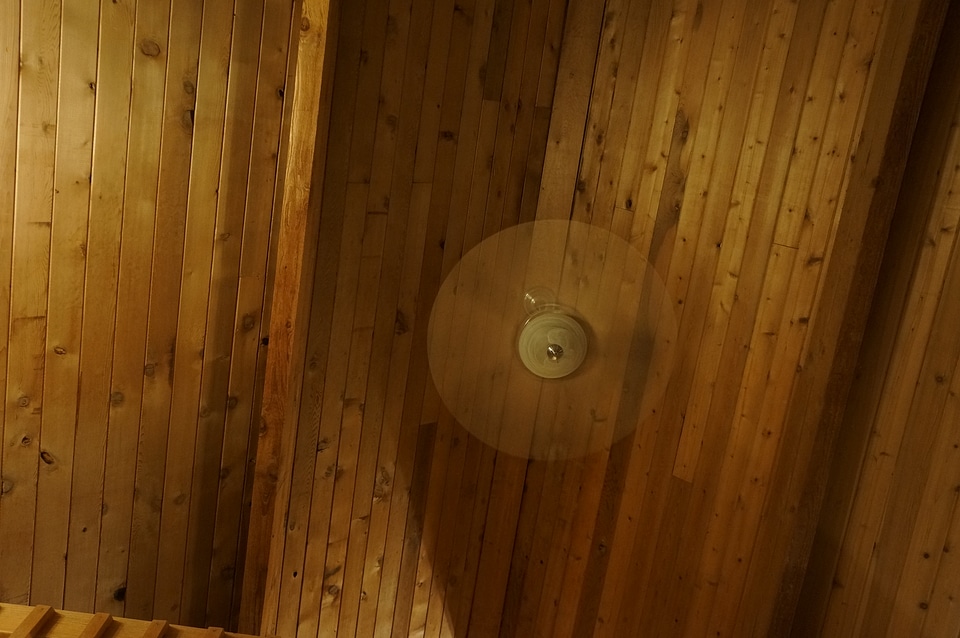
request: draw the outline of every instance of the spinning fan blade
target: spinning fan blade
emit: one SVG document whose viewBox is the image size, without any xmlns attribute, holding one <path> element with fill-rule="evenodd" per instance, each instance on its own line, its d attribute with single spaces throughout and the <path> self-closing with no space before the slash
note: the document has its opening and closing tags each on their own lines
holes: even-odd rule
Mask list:
<svg viewBox="0 0 960 638">
<path fill-rule="evenodd" d="M 597 451 L 629 433 L 651 414 L 664 391 L 673 365 L 677 325 L 672 303 L 653 267 L 628 243 L 608 230 L 577 222 L 547 220 L 518 225 L 497 233 L 470 250 L 447 276 L 436 296 L 428 327 L 428 356 L 431 374 L 442 401 L 461 425 L 488 445 L 520 457 L 547 459 L 569 458 Z"/>
</svg>

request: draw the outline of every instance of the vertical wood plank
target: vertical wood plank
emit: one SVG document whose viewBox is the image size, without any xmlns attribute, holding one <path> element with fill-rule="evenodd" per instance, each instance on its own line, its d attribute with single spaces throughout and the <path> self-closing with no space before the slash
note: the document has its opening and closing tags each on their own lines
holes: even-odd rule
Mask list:
<svg viewBox="0 0 960 638">
<path fill-rule="evenodd" d="M 246 207 L 255 105 L 259 48 L 248 44 L 260 40 L 264 8 L 263 0 L 238 0 L 234 6 L 229 44 L 221 49 L 223 72 L 227 77 L 221 163 L 214 221 L 210 276 L 200 382 L 196 445 L 187 527 L 184 580 L 181 596 L 182 620 L 188 625 L 205 625 L 211 561 L 218 503 L 218 486 L 225 439 L 226 415 L 229 403 L 228 393 L 231 369 L 250 364 L 230 359 L 237 330 L 220 329 L 236 324 L 242 240 L 247 216 L 270 216 L 270 206 L 254 209 Z M 244 435 L 237 433 L 235 437 L 245 439 Z"/>
<path fill-rule="evenodd" d="M 169 5 L 137 3 L 133 39 L 136 44 L 132 66 L 132 84 L 130 100 L 130 123 L 119 257 L 116 310 L 118 319 L 114 337 L 105 465 L 101 538 L 97 571 L 96 609 L 119 615 L 124 613 L 132 522 L 139 426 L 143 385 L 150 284 L 150 271 L 145 265 L 151 262 L 157 205 L 162 125 L 162 110 L 155 107 L 162 102 L 168 50 Z"/>
<path fill-rule="evenodd" d="M 96 2 L 82 6 L 64 6 L 61 31 L 61 76 L 58 107 L 57 152 L 50 254 L 49 311 L 45 368 L 43 424 L 39 443 L 41 459 L 37 498 L 38 510 L 44 513 L 44 525 L 37 527 L 34 536 L 31 602 L 61 607 L 63 602 L 79 375 L 80 338 L 83 306 L 85 258 L 92 166 L 91 156 L 96 86 L 96 59 L 99 7 Z"/>
<path fill-rule="evenodd" d="M 153 618 L 158 569 L 158 553 L 171 398 L 173 389 L 177 321 L 184 250 L 184 238 L 190 163 L 195 117 L 201 12 L 200 3 L 177 0 L 170 5 L 169 38 L 157 197 L 157 209 L 154 233 L 143 391 L 138 442 L 137 471 L 134 493 L 128 574 L 128 583 L 142 583 L 126 592 L 125 615 L 141 618 Z"/>
<path fill-rule="evenodd" d="M 216 216 L 210 212 L 217 210 L 223 148 L 226 101 L 226 87 L 223 82 L 228 64 L 234 2 L 230 0 L 204 3 L 196 93 L 197 97 L 183 245 L 184 253 L 173 367 L 173 377 L 159 535 L 157 584 L 154 596 L 154 616 L 173 622 L 179 621 L 182 613 L 181 589 L 184 578 L 192 484 L 195 479 L 194 464 L 198 443 L 203 357 L 207 329 L 206 314 L 209 298 Z"/>
<path fill-rule="evenodd" d="M 20 49 L 20 3 L 8 3 L 0 7 L 0 29 L 0 51 L 2 55 L 0 62 L 0 281 L 11 282 L 12 254 L 16 185 L 16 165 L 18 154 L 18 128 Z M 9 324 L 12 285 L 0 285 L 0 391 L 6 404 Z M 5 431 L 6 407 L 0 411 L 0 436 Z M 3 465 L 2 454 L 0 454 L 0 476 L 2 476 Z"/>
<path fill-rule="evenodd" d="M 537 209 L 537 219 L 561 219 L 568 216 L 575 192 L 577 168 L 583 142 L 583 137 L 600 34 L 604 2 L 585 2 L 578 0 L 569 0 L 558 66 L 558 75 L 553 102 L 554 114 L 551 121 L 540 196 Z"/>
<path fill-rule="evenodd" d="M 119 270 L 121 230 L 124 208 L 124 189 L 128 145 L 135 8 L 134 2 L 102 2 L 100 9 L 100 47 L 98 53 L 97 84 L 98 96 L 95 113 L 90 215 L 86 244 L 86 279 L 80 351 L 80 397 L 78 402 L 67 567 L 67 585 L 64 597 L 64 606 L 81 611 L 92 611 L 95 604 L 102 515 L 109 407 L 119 399 L 111 387 Z"/>
<path fill-rule="evenodd" d="M 13 245 L 10 253 L 10 288 L 7 336 L 3 444 L 0 460 L 2 475 L 0 482 L 0 538 L 4 539 L 0 553 L 0 573 L 4 574 L 0 597 L 11 602 L 27 603 L 30 595 L 32 552 L 35 523 L 47 314 L 47 303 L 56 142 L 60 39 L 60 7 L 58 2 L 40 2 L 21 9 L 19 115 L 17 120 L 16 177 L 12 214 Z"/>
<path fill-rule="evenodd" d="M 229 384 L 227 392 L 223 451 L 220 463 L 216 522 L 214 530 L 206 613 L 207 623 L 231 627 L 231 603 L 242 582 L 243 542 L 237 542 L 243 533 L 244 489 L 249 477 L 247 458 L 256 451 L 248 449 L 251 436 L 255 442 L 259 419 L 255 407 L 262 382 L 259 377 L 266 355 L 260 332 L 266 333 L 268 321 L 267 295 L 268 255 L 271 245 L 267 238 L 275 238 L 273 213 L 278 174 L 278 165 L 292 9 L 291 3 L 272 1 L 264 3 L 258 35 L 260 41 L 251 152 L 246 186 L 245 215 L 242 232 L 237 298 Z"/>
</svg>

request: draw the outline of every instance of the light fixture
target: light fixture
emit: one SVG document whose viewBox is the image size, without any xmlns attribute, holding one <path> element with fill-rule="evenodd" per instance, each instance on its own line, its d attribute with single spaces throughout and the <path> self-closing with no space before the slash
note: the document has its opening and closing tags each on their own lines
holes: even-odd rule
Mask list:
<svg viewBox="0 0 960 638">
<path fill-rule="evenodd" d="M 466 253 L 446 277 L 434 302 L 428 328 L 428 356 L 431 374 L 442 402 L 463 427 L 486 443 L 508 453 L 528 458 L 567 458 L 597 451 L 630 432 L 653 411 L 669 380 L 673 359 L 677 323 L 663 284 L 653 268 L 628 242 L 606 229 L 577 222 L 547 220 L 513 226 L 491 236 Z"/>
</svg>

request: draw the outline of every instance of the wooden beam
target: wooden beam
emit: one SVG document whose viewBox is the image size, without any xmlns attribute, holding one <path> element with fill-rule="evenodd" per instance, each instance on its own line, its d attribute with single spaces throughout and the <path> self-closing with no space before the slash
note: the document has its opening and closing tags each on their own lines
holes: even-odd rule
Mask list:
<svg viewBox="0 0 960 638">
<path fill-rule="evenodd" d="M 41 631 L 50 620 L 54 613 L 50 606 L 42 605 L 37 605 L 26 617 L 11 634 L 9 638 L 36 638 L 41 636 Z"/>
<path fill-rule="evenodd" d="M 113 623 L 113 619 L 111 615 L 106 613 L 96 613 L 90 620 L 79 635 L 79 638 L 99 638 Z"/>
<path fill-rule="evenodd" d="M 271 311 L 271 327 L 254 483 L 252 513 L 250 518 L 239 625 L 249 631 L 271 633 L 276 626 L 280 576 L 278 569 L 283 557 L 283 529 L 290 490 L 290 479 L 307 333 L 318 229 L 330 105 L 330 83 L 328 47 L 336 41 L 329 34 L 331 12 L 337 12 L 338 0 L 303 0 L 299 10 L 297 46 L 291 48 L 294 87 L 286 115 L 289 119 L 289 134 L 282 159 L 283 187 L 281 199 L 277 264 Z"/>
</svg>

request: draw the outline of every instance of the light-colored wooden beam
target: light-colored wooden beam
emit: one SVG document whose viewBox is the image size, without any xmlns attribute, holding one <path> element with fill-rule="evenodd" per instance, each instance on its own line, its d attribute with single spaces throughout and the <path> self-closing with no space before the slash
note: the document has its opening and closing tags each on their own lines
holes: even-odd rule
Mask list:
<svg viewBox="0 0 960 638">
<path fill-rule="evenodd" d="M 330 43 L 336 41 L 330 26 L 337 24 L 338 0 L 303 0 L 293 24 L 299 24 L 296 47 L 290 48 L 294 68 L 292 94 L 286 115 L 289 119 L 289 134 L 281 161 L 283 181 L 280 209 L 278 252 L 271 312 L 271 325 L 250 524 L 248 530 L 241 609 L 239 625 L 248 631 L 274 632 L 277 620 L 284 534 L 299 405 L 317 241 L 322 182 L 326 160 L 327 121 L 330 108 Z"/>
</svg>

